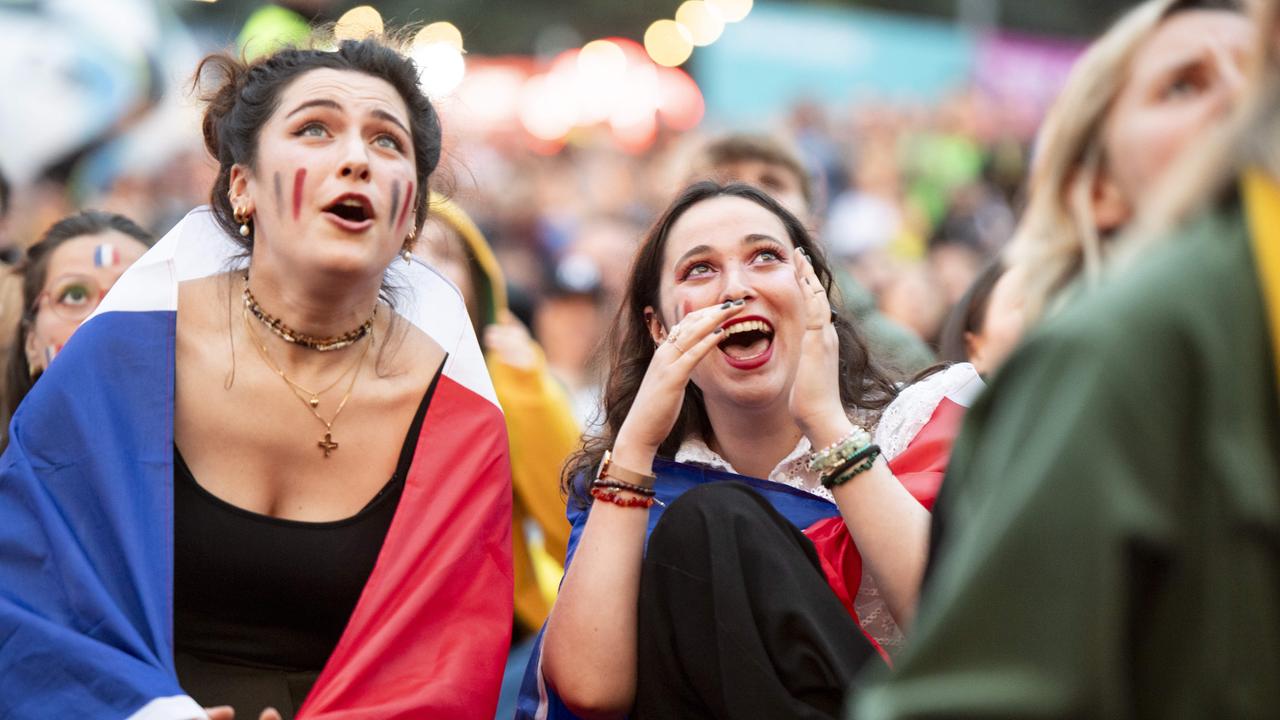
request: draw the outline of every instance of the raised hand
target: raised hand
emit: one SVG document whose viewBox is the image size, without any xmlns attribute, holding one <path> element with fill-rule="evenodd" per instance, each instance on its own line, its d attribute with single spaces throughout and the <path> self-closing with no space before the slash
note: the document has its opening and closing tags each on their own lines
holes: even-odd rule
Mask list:
<svg viewBox="0 0 1280 720">
<path fill-rule="evenodd" d="M 615 456 L 623 466 L 641 472 L 646 472 L 654 454 L 670 432 L 683 404 L 685 388 L 694 369 L 721 340 L 721 327 L 725 321 L 742 310 L 745 304 L 740 300 L 692 311 L 672 327 L 655 351 L 630 411 L 615 440 Z M 645 463 L 638 468 L 634 463 Z"/>
<path fill-rule="evenodd" d="M 789 407 L 793 417 L 814 446 L 824 446 L 847 432 L 850 428 L 840 397 L 839 386 L 839 340 L 832 321 L 832 311 L 826 291 L 820 282 L 807 255 L 799 248 L 795 254 L 795 279 L 804 295 L 805 334 L 802 339 L 799 361 L 789 400 Z"/>
</svg>

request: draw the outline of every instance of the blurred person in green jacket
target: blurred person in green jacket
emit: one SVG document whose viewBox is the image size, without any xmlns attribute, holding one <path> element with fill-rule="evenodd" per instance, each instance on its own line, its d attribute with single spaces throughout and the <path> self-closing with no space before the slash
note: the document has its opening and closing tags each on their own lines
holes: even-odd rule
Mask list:
<svg viewBox="0 0 1280 720">
<path fill-rule="evenodd" d="M 933 556 L 912 639 L 892 676 L 864 677 L 850 701 L 849 718 L 1023 717 L 1054 718 L 1274 717 L 1280 702 L 1280 359 L 1280 49 L 1277 1 L 1267 0 L 1261 30 L 1265 58 L 1241 128 L 1220 145 L 1213 127 L 1198 130 L 1200 153 L 1187 158 L 1156 188 L 1137 236 L 1117 242 L 1121 262 L 1094 288 L 1081 288 L 1014 353 L 966 419 L 944 486 L 946 522 L 934 516 Z M 1144 96 L 1147 102 L 1173 101 L 1176 112 L 1188 113 L 1220 91 L 1212 69 L 1247 19 L 1220 11 L 1224 4 L 1148 2 L 1123 21 L 1131 31 L 1146 25 L 1187 32 L 1160 58 L 1177 92 Z M 1149 240 L 1152 226 L 1180 225 L 1157 245 Z"/>
</svg>

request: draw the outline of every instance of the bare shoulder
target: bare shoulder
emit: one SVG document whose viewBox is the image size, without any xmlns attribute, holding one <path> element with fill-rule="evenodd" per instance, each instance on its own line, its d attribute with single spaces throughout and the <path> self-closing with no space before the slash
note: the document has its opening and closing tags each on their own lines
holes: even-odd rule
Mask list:
<svg viewBox="0 0 1280 720">
<path fill-rule="evenodd" d="M 226 331 L 229 315 L 234 306 L 231 291 L 231 274 L 223 273 L 178 283 L 178 307 L 177 318 L 179 333 L 205 333 L 219 330 Z"/>
<path fill-rule="evenodd" d="M 375 327 L 385 340 L 380 342 L 379 355 L 375 366 L 380 377 L 418 388 L 425 387 L 435 375 L 445 359 L 446 351 L 440 344 L 407 319 L 391 311 L 379 314 L 387 319 L 379 321 Z"/>
</svg>

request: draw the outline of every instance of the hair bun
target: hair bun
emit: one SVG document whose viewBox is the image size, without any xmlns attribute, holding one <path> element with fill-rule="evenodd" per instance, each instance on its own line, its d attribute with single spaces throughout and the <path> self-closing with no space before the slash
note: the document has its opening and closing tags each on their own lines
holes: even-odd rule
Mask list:
<svg viewBox="0 0 1280 720">
<path fill-rule="evenodd" d="M 226 54 L 215 54 L 204 58 L 197 68 L 193 83 L 199 98 L 207 106 L 202 121 L 202 133 L 206 149 L 215 160 L 222 162 L 229 159 L 223 156 L 225 149 L 221 140 L 221 127 L 234 108 L 248 74 L 248 65 Z"/>
</svg>

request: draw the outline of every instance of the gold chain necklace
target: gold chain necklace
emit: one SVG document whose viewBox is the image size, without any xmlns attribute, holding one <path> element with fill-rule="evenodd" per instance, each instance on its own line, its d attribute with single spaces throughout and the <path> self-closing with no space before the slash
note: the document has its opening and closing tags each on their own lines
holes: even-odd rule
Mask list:
<svg viewBox="0 0 1280 720">
<path fill-rule="evenodd" d="M 272 361 L 265 345 L 257 335 L 248 317 L 247 307 L 242 313 L 246 329 L 254 346 L 268 367 L 286 383 L 290 390 L 307 408 L 314 417 L 325 426 L 326 431 L 323 438 L 316 444 L 323 452 L 326 459 L 331 453 L 339 448 L 339 443 L 332 439 L 332 427 L 350 399 L 354 386 L 359 375 L 359 370 L 370 348 L 374 343 L 374 335 L 371 327 L 368 341 L 352 368 L 343 372 L 331 385 L 320 393 L 325 392 L 349 373 L 353 374 L 343 397 L 330 419 L 326 420 L 317 410 L 319 393 L 313 393 L 290 379 L 283 370 Z M 310 396 L 304 398 L 303 392 Z"/>
</svg>

